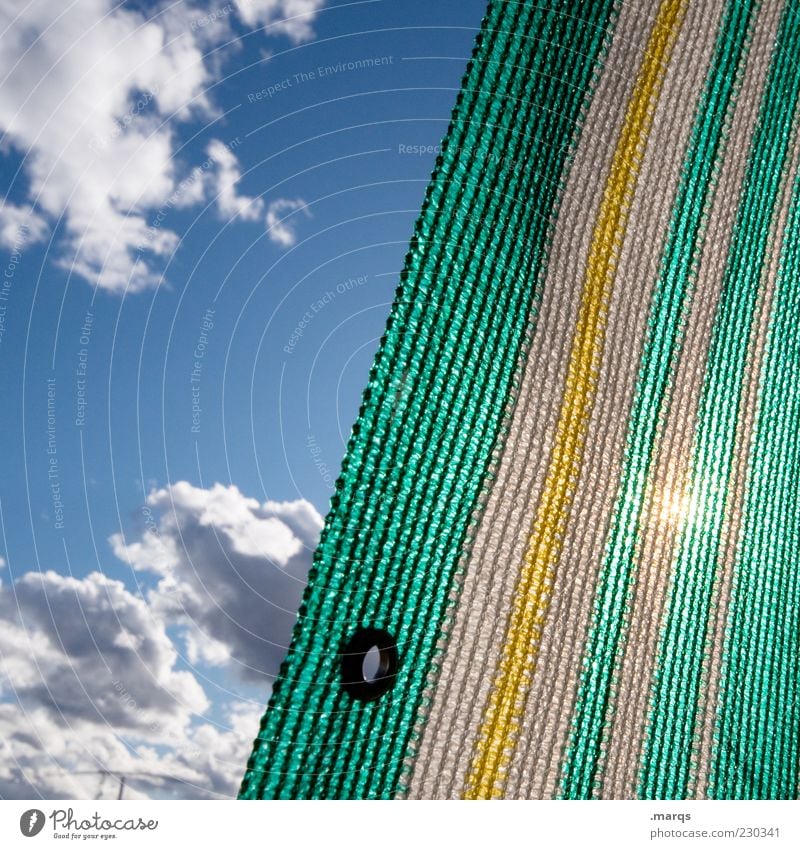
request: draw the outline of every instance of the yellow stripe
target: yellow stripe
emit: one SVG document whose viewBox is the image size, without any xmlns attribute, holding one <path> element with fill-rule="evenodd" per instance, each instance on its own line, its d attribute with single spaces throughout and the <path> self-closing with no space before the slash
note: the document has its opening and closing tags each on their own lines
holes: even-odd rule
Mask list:
<svg viewBox="0 0 800 849">
<path fill-rule="evenodd" d="M 589 252 L 577 324 L 570 355 L 565 391 L 556 431 L 554 448 L 532 529 L 515 596 L 503 650 L 477 740 L 464 795 L 465 799 L 502 798 L 507 768 L 516 745 L 525 700 L 529 690 L 553 581 L 553 572 L 559 558 L 583 457 L 587 430 L 594 403 L 594 391 L 604 346 L 606 319 L 616 268 L 617 256 L 625 234 L 630 206 L 666 68 L 689 0 L 664 0 L 660 7 L 627 110 L 613 158 Z"/>
</svg>

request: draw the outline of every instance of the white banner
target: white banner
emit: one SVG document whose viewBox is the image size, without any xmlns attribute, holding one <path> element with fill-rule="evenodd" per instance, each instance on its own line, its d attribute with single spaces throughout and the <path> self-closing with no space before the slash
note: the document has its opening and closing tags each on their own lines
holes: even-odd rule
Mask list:
<svg viewBox="0 0 800 849">
<path fill-rule="evenodd" d="M 0 847 L 34 847 L 83 843 L 175 849 L 186 847 L 300 847 L 387 849 L 427 849 L 431 847 L 561 847 L 697 847 L 800 847 L 800 810 L 797 802 L 599 802 L 501 802 L 496 804 L 432 802 L 299 802 L 171 801 L 67 801 L 49 802 L 35 801 L 0 801 Z"/>
</svg>

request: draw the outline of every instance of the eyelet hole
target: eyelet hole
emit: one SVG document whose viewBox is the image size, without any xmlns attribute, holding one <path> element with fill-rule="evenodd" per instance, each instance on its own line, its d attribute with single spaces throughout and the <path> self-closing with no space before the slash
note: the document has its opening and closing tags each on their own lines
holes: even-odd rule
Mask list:
<svg viewBox="0 0 800 849">
<path fill-rule="evenodd" d="M 356 700 L 369 701 L 379 698 L 393 686 L 396 678 L 398 663 L 398 654 L 395 638 L 385 630 L 369 627 L 357 630 L 344 645 L 341 654 L 341 679 L 343 688 Z"/>
</svg>

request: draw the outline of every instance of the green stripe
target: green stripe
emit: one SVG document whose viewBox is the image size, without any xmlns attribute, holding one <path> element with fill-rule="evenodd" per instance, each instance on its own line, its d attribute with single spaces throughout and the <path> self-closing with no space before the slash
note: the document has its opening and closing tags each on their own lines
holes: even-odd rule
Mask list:
<svg viewBox="0 0 800 849">
<path fill-rule="evenodd" d="M 800 668 L 800 607 L 798 603 L 797 558 L 800 518 L 800 338 L 800 179 L 795 183 L 761 379 L 762 390 L 751 452 L 739 548 L 732 586 L 717 728 L 708 794 L 712 798 L 796 798 L 800 747 L 800 705 L 797 700 L 797 681 Z"/>
<path fill-rule="evenodd" d="M 600 753 L 611 699 L 615 667 L 622 660 L 624 625 L 636 571 L 636 547 L 643 513 L 646 487 L 659 437 L 659 427 L 671 387 L 670 379 L 680 353 L 682 329 L 695 266 L 704 242 L 704 221 L 715 190 L 714 174 L 723 155 L 726 119 L 747 52 L 748 34 L 758 3 L 732 0 L 726 6 L 690 138 L 653 298 L 627 435 L 625 459 L 596 592 L 593 614 L 585 651 L 569 746 L 563 764 L 562 797 L 575 799 L 590 798 L 596 794 Z"/>
<path fill-rule="evenodd" d="M 561 12 L 525 3 L 491 2 L 416 229 L 388 325 L 374 364 L 318 550 L 291 647 L 276 685 L 241 789 L 243 798 L 340 797 L 391 797 L 407 781 L 406 759 L 459 565 L 509 399 L 545 265 L 560 188 L 613 17 L 612 0 L 584 0 Z M 399 640 L 400 666 L 394 688 L 376 702 L 356 702 L 340 688 L 338 654 L 345 639 L 362 624 L 387 628 Z"/>
<path fill-rule="evenodd" d="M 682 798 L 686 796 L 693 756 L 692 745 L 706 646 L 707 629 L 725 507 L 728 498 L 737 425 L 746 370 L 749 341 L 775 200 L 778 195 L 800 83 L 795 62 L 800 50 L 800 22 L 791 4 L 785 5 L 751 149 L 710 344 L 706 374 L 699 405 L 690 478 L 691 511 L 683 523 L 667 601 L 665 621 L 656 667 L 649 725 L 638 792 L 646 798 Z"/>
</svg>

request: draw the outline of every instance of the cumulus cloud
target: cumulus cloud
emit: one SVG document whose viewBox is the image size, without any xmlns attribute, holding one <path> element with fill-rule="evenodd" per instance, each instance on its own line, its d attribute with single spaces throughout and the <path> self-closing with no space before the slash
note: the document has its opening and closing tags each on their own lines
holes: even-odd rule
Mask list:
<svg viewBox="0 0 800 849">
<path fill-rule="evenodd" d="M 211 704 L 193 672 L 178 669 L 178 652 L 166 632 L 165 622 L 141 599 L 129 592 L 122 583 L 95 572 L 80 580 L 50 571 L 27 573 L 0 591 L 0 798 L 94 796 L 103 770 L 149 774 L 160 787 L 180 781 L 188 784 L 181 795 L 230 791 L 234 778 L 209 784 L 191 764 L 192 741 L 207 723 L 201 719 Z"/>
<path fill-rule="evenodd" d="M 0 703 L 0 799 L 117 798 L 121 779 L 125 779 L 124 798 L 230 798 L 235 796 L 263 707 L 244 703 L 226 705 L 219 723 L 207 721 L 193 723 L 184 736 L 159 747 L 126 738 L 100 726 L 86 724 L 65 729 L 44 708 L 25 710 L 20 704 Z"/>
<path fill-rule="evenodd" d="M 36 0 L 28 4 L 5 3 L 2 8 L 9 48 L 0 55 L 0 72 L 5 80 L 0 92 L 0 129 L 25 158 L 25 169 L 37 206 L 54 218 L 65 212 L 65 225 L 71 250 L 62 257 L 65 264 L 107 289 L 140 288 L 159 280 L 147 259 L 135 263 L 140 246 L 146 246 L 146 253 L 164 256 L 174 249 L 178 237 L 166 230 L 148 243 L 146 209 L 161 205 L 176 187 L 172 129 L 160 123 L 160 116 L 209 109 L 203 90 L 208 80 L 200 51 L 189 34 L 168 41 L 164 27 L 120 6 L 112 11 L 109 0 L 87 0 L 57 17 L 47 0 Z"/>
<path fill-rule="evenodd" d="M 95 572 L 79 580 L 52 572 L 28 572 L 0 593 L 0 646 L 3 650 L 0 671 L 0 695 L 13 694 L 24 703 L 46 706 L 63 722 L 107 722 L 119 730 L 148 734 L 156 727 L 161 735 L 182 732 L 192 714 L 203 712 L 210 703 L 191 672 L 176 670 L 177 653 L 165 630 L 162 618 L 153 615 L 144 601 L 131 594 L 122 583 Z M 121 698 L 117 682 L 123 682 L 128 698 Z"/>
<path fill-rule="evenodd" d="M 153 577 L 148 590 L 135 594 L 122 583 L 98 572 L 79 578 L 52 572 L 27 572 L 9 585 L 0 584 L 0 798 L 62 798 L 117 794 L 119 776 L 126 775 L 128 794 L 189 798 L 210 798 L 235 795 L 270 685 L 284 654 L 323 519 L 307 501 L 261 502 L 245 496 L 234 486 L 216 485 L 206 489 L 179 482 L 152 492 L 147 500 L 156 518 L 155 525 L 127 540 L 119 533 L 110 539 L 113 551 L 144 578 Z M 235 680 L 260 684 L 257 702 L 208 695 L 193 664 L 223 665 Z"/>
<path fill-rule="evenodd" d="M 278 199 L 269 204 L 266 216 L 267 234 L 271 241 L 283 247 L 292 247 L 297 241 L 296 229 L 297 225 L 297 214 L 301 211 L 309 218 L 311 214 L 305 201 L 299 199 Z"/>
<path fill-rule="evenodd" d="M 323 519 L 308 501 L 260 503 L 243 495 L 236 487 L 218 485 L 205 489 L 182 482 L 154 491 L 147 502 L 160 517 L 157 529 L 127 543 L 120 534 L 111 538 L 114 553 L 138 571 L 159 575 L 157 587 L 149 597 L 151 605 L 170 621 L 182 624 L 189 654 L 210 664 L 227 664 L 247 680 L 260 681 L 275 675 L 286 649 Z"/>
<path fill-rule="evenodd" d="M 57 15 L 50 0 L 34 0 L 28 3 L 0 0 L 0 24 L 4 31 L 4 49 L 0 55 L 0 128 L 7 142 L 21 154 L 31 202 L 37 209 L 29 224 L 30 238 L 43 238 L 46 218 L 54 221 L 62 215 L 65 239 L 61 244 L 60 263 L 108 291 L 137 290 L 160 283 L 160 268 L 179 243 L 178 233 L 163 223 L 172 208 L 193 199 L 191 195 L 177 196 L 193 164 L 175 161 L 177 126 L 193 116 L 208 116 L 215 110 L 205 91 L 220 69 L 211 69 L 204 56 L 211 33 L 224 34 L 225 26 L 216 17 L 206 27 L 197 25 L 203 9 L 179 4 L 150 17 L 108 0 L 83 0 Z M 322 3 L 305 0 L 266 2 L 244 0 L 237 8 L 244 23 L 276 23 L 274 30 L 297 40 L 311 36 L 310 24 Z M 239 173 L 235 155 L 222 145 L 217 174 L 220 209 L 245 218 L 258 218 L 263 210 L 238 197 L 234 189 Z M 0 240 L 6 245 L 23 208 L 6 206 L 0 216 Z"/>
</svg>

